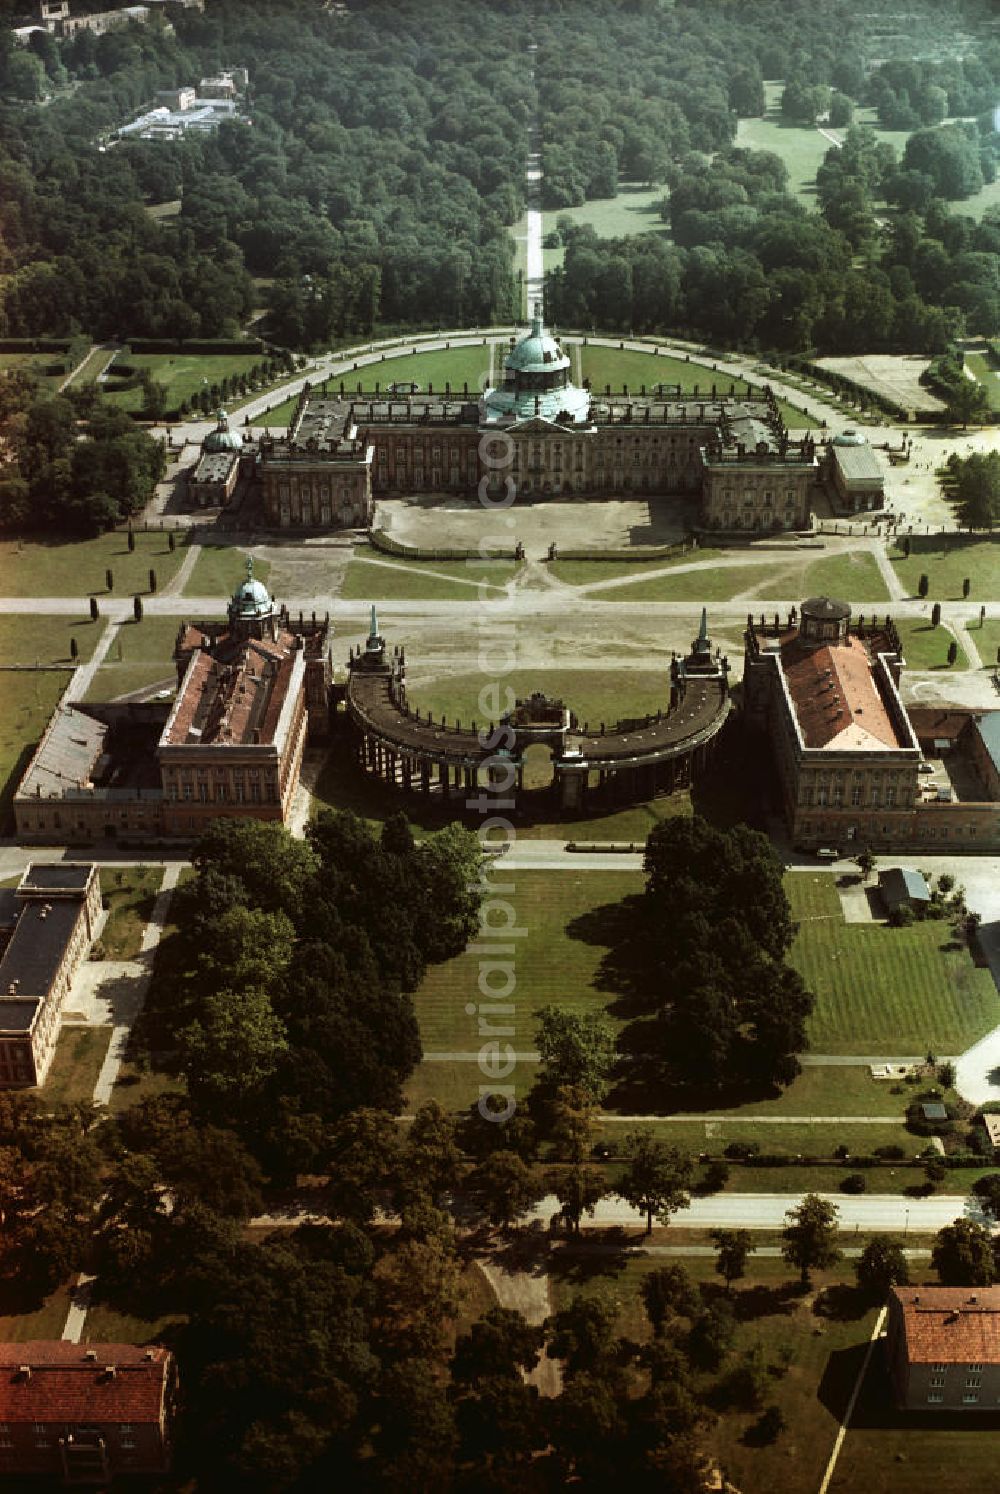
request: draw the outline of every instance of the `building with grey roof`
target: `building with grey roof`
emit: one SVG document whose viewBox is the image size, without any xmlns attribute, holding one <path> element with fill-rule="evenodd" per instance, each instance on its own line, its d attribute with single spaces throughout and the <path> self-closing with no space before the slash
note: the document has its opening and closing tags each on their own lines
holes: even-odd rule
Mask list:
<svg viewBox="0 0 1000 1494">
<path fill-rule="evenodd" d="M 853 431 L 846 431 L 831 441 L 825 463 L 825 473 L 832 487 L 839 505 L 848 512 L 873 511 L 883 509 L 885 500 L 884 474 L 874 451 L 865 436 Z"/>
<path fill-rule="evenodd" d="M 64 1005 L 78 967 L 88 954 L 101 913 L 101 896 L 98 869 L 91 865 L 59 864 L 42 866 L 29 864 L 17 889 L 0 900 L 0 1088 L 23 1087 L 43 1084 L 54 1056 Z"/>
<path fill-rule="evenodd" d="M 914 909 L 921 909 L 927 906 L 931 899 L 930 890 L 924 877 L 919 871 L 905 868 L 893 867 L 879 872 L 879 891 L 884 905 L 890 917 L 894 914 L 897 908 L 904 905 Z"/>
</svg>

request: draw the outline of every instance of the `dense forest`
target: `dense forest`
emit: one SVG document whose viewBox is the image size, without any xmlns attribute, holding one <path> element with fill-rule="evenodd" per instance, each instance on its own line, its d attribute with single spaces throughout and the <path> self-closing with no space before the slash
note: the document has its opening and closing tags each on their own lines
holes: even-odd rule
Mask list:
<svg viewBox="0 0 1000 1494">
<path fill-rule="evenodd" d="M 523 209 L 524 167 L 531 124 L 540 126 L 545 206 L 555 209 L 614 194 L 621 180 L 663 185 L 668 233 L 616 240 L 564 225 L 565 265 L 548 276 L 549 315 L 568 325 L 690 331 L 777 349 L 942 348 L 954 333 L 1000 331 L 997 213 L 976 224 L 959 205 L 995 174 L 998 144 L 992 111 L 1000 89 L 1000 44 L 982 0 L 916 9 L 908 43 L 919 58 L 893 56 L 871 4 L 758 1 L 704 6 L 692 0 L 595 0 L 588 5 L 499 0 L 487 12 L 438 0 L 356 0 L 345 15 L 293 0 L 213 0 L 204 13 L 169 6 L 170 21 L 63 40 L 40 34 L 22 48 L 0 22 L 0 335 L 212 337 L 237 333 L 264 298 L 274 340 L 297 349 L 387 324 L 469 324 L 510 319 L 519 302 L 512 231 Z M 764 112 L 764 78 L 783 78 L 782 115 L 791 122 L 849 125 L 857 105 L 873 107 L 882 127 L 914 131 L 901 156 L 862 127 L 822 165 L 815 212 L 789 193 L 784 165 L 766 152 L 734 150 L 738 119 Z M 217 134 L 174 141 L 114 140 L 114 131 L 164 88 L 229 65 L 249 68 L 248 120 L 223 123 Z M 980 28 L 966 56 L 936 55 L 934 40 L 965 28 Z M 179 212 L 154 219 L 148 207 L 175 202 Z M 528 40 L 535 41 L 536 90 L 528 63 Z"/>
<path fill-rule="evenodd" d="M 547 275 L 548 314 L 563 325 L 646 332 L 680 328 L 711 338 L 784 351 L 941 350 L 963 331 L 991 335 L 1000 330 L 1000 213 L 993 209 L 978 223 L 955 206 L 995 179 L 1000 147 L 993 111 L 1000 94 L 1000 36 L 961 59 L 871 62 L 857 5 L 674 7 L 656 19 L 657 46 L 650 47 L 649 15 L 632 7 L 604 5 L 604 29 L 566 49 L 559 12 L 546 14 L 538 56 L 545 206 L 556 209 L 615 194 L 620 179 L 665 186 L 661 213 L 671 232 L 607 239 L 566 216 L 556 230 L 566 249 L 563 266 Z M 816 212 L 789 192 L 787 166 L 776 154 L 734 146 L 737 117 L 761 116 L 765 109 L 764 78 L 782 78 L 781 113 L 789 123 L 811 126 L 824 120 L 848 130 L 843 147 L 831 146 L 817 176 Z M 914 130 L 901 155 L 869 127 L 852 123 L 856 103 L 874 108 L 885 129 Z"/>
</svg>

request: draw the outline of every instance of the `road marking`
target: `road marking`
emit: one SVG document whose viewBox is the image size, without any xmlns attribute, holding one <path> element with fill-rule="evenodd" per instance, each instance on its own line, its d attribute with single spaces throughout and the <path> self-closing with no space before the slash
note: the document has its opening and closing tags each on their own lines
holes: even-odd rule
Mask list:
<svg viewBox="0 0 1000 1494">
<path fill-rule="evenodd" d="M 863 1362 L 853 1389 L 829 1460 L 817 1494 L 826 1494 L 830 1484 L 863 1381 L 867 1372 L 873 1349 L 879 1336 L 887 1314 L 887 1308 L 883 1306 L 875 1322 Z"/>
</svg>

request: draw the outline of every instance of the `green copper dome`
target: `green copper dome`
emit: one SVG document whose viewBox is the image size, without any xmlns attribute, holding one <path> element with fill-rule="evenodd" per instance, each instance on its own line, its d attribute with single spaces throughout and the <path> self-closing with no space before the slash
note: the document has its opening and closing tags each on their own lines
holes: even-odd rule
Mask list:
<svg viewBox="0 0 1000 1494">
<path fill-rule="evenodd" d="M 545 331 L 540 315 L 536 314 L 532 320 L 530 333 L 519 341 L 510 352 L 504 362 L 505 370 L 511 373 L 550 373 L 560 370 L 569 370 L 571 360 L 563 351 L 558 341 Z"/>
<path fill-rule="evenodd" d="M 264 617 L 273 613 L 273 602 L 265 586 L 253 577 L 253 559 L 251 555 L 247 561 L 247 571 L 246 578 L 234 594 L 229 605 L 229 613 L 231 621 Z"/>
<path fill-rule="evenodd" d="M 230 429 L 226 412 L 220 409 L 217 415 L 217 424 L 216 429 L 208 434 L 203 441 L 203 452 L 243 451 L 243 441 L 239 433 Z"/>
</svg>

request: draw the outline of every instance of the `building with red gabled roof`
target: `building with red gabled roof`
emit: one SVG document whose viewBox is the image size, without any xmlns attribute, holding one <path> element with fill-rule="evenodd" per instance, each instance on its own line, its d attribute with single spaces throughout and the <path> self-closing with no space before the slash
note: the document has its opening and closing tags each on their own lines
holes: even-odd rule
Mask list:
<svg viewBox="0 0 1000 1494">
<path fill-rule="evenodd" d="M 165 1347 L 115 1343 L 76 1344 L 64 1341 L 40 1340 L 0 1345 L 0 1482 L 7 1475 L 45 1475 L 59 1477 L 67 1484 L 101 1484 L 120 1474 L 161 1474 L 170 1468 L 171 1436 L 176 1397 L 176 1367 L 173 1355 Z"/>
<path fill-rule="evenodd" d="M 886 1348 L 887 1363 L 896 1403 L 907 1410 L 996 1411 L 1000 1403 L 1000 1286 L 984 1287 L 900 1287 L 893 1289 L 889 1297 Z"/>
</svg>

